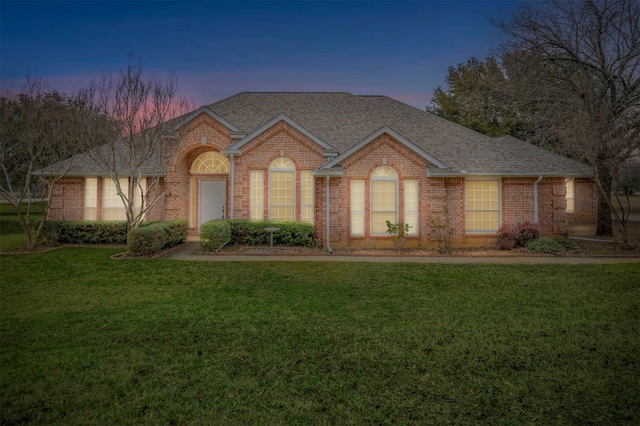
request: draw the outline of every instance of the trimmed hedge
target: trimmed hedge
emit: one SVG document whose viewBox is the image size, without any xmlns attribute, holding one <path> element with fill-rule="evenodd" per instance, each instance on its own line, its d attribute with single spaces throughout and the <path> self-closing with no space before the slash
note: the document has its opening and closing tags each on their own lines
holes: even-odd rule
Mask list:
<svg viewBox="0 0 640 426">
<path fill-rule="evenodd" d="M 313 246 L 315 242 L 313 226 L 307 222 L 274 221 L 270 220 L 255 221 L 240 219 L 227 220 L 231 227 L 231 235 L 233 243 L 251 245 L 264 245 L 270 243 L 270 233 L 264 228 L 275 227 L 280 229 L 273 234 L 273 241 L 274 245 L 296 246 Z"/>
<path fill-rule="evenodd" d="M 43 237 L 48 241 L 60 244 L 127 244 L 127 222 L 87 221 L 46 221 L 43 228 Z"/>
<path fill-rule="evenodd" d="M 270 244 L 270 234 L 264 228 L 275 227 L 280 230 L 273 234 L 273 245 L 298 246 L 313 246 L 315 243 L 314 230 L 312 225 L 306 222 L 292 222 L 265 220 L 261 221 L 254 221 L 242 219 L 233 219 L 231 220 L 218 220 L 207 222 L 201 226 L 201 245 L 204 250 L 212 251 L 217 249 L 231 238 L 233 244 L 250 245 L 265 245 Z M 225 224 L 229 225 L 231 235 L 228 236 Z"/>
<path fill-rule="evenodd" d="M 147 255 L 156 254 L 167 248 L 173 247 L 186 241 L 188 229 L 188 224 L 186 220 L 177 220 L 173 221 L 157 222 L 130 231 L 127 244 L 129 253 L 133 255 Z"/>
<path fill-rule="evenodd" d="M 216 220 L 209 221 L 201 225 L 200 230 L 200 241 L 202 249 L 208 251 L 213 251 L 219 249 L 224 244 L 228 242 L 231 238 L 231 228 L 229 221 L 218 219 Z"/>
</svg>

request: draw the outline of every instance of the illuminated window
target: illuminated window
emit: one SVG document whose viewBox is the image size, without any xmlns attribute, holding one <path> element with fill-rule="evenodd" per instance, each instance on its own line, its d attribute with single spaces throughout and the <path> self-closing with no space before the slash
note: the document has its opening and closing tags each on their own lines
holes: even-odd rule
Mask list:
<svg viewBox="0 0 640 426">
<path fill-rule="evenodd" d="M 565 181 L 566 187 L 566 209 L 567 213 L 574 213 L 575 204 L 574 187 L 574 179 L 568 179 Z"/>
<path fill-rule="evenodd" d="M 192 164 L 191 173 L 206 173 L 210 174 L 221 173 L 229 173 L 230 168 L 228 159 L 224 156 L 217 152 L 209 152 L 199 155 Z"/>
<path fill-rule="evenodd" d="M 499 181 L 466 181 L 465 198 L 465 206 L 466 210 L 465 221 L 467 231 L 480 233 L 497 231 L 500 223 L 499 217 L 500 213 Z"/>
<path fill-rule="evenodd" d="M 418 235 L 418 180 L 414 179 L 408 179 L 404 181 L 404 223 L 410 226 L 407 235 Z"/>
<path fill-rule="evenodd" d="M 91 221 L 95 221 L 97 218 L 97 178 L 93 177 L 85 178 L 84 217 L 84 220 Z"/>
<path fill-rule="evenodd" d="M 397 174 L 391 167 L 385 166 L 381 166 L 374 170 L 371 176 L 371 233 L 374 235 L 387 235 L 387 228 L 386 221 L 393 223 L 397 223 Z"/>
<path fill-rule="evenodd" d="M 264 173 L 263 171 L 251 171 L 250 176 L 250 220 L 263 220 L 264 218 Z"/>
<path fill-rule="evenodd" d="M 105 177 L 103 180 L 103 220 L 108 221 L 123 221 L 127 220 L 125 206 L 122 200 L 118 194 L 115 182 L 110 177 Z M 125 194 L 128 190 L 128 178 L 120 178 L 119 183 L 121 189 Z"/>
<path fill-rule="evenodd" d="M 270 196 L 269 203 L 270 220 L 294 221 L 294 202 L 295 198 L 294 189 L 294 175 L 295 171 L 293 162 L 286 157 L 280 157 L 271 162 L 269 173 L 270 182 L 269 191 Z"/>
<path fill-rule="evenodd" d="M 314 209 L 313 200 L 313 184 L 314 180 L 313 178 L 312 171 L 301 171 L 301 180 L 300 193 L 301 215 L 300 220 L 313 224 L 313 213 Z"/>
<path fill-rule="evenodd" d="M 351 191 L 350 195 L 351 199 L 351 235 L 362 236 L 365 232 L 365 228 L 364 219 L 365 215 L 364 208 L 365 210 L 364 187 L 364 180 L 351 180 Z"/>
</svg>

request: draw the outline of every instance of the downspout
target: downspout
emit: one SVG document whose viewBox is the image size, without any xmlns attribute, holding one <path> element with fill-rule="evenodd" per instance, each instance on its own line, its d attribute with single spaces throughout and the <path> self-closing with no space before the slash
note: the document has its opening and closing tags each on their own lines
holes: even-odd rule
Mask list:
<svg viewBox="0 0 640 426">
<path fill-rule="evenodd" d="M 332 254 L 332 249 L 330 245 L 330 176 L 328 175 L 325 177 L 326 181 L 326 189 L 325 193 L 326 203 L 326 227 L 325 236 L 326 246 L 328 253 Z"/>
<path fill-rule="evenodd" d="M 538 183 L 543 179 L 542 175 L 539 175 L 538 179 L 534 182 L 534 224 L 538 224 L 539 220 L 538 207 Z"/>
<path fill-rule="evenodd" d="M 235 161 L 234 154 L 230 154 L 230 166 L 231 170 L 230 183 L 230 204 L 229 219 L 234 219 L 234 203 L 235 193 L 234 189 L 235 183 Z"/>
</svg>

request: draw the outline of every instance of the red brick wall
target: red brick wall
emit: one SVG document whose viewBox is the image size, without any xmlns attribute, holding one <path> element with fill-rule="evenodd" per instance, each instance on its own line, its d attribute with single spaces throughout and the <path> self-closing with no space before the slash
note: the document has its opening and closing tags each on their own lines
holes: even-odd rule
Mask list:
<svg viewBox="0 0 640 426">
<path fill-rule="evenodd" d="M 471 246 L 494 245 L 495 234 L 469 235 L 465 234 L 465 209 L 464 205 L 465 179 L 461 177 L 428 177 L 426 171 L 428 161 L 384 133 L 343 161 L 343 176 L 330 178 L 331 218 L 330 240 L 333 247 L 351 246 L 390 247 L 394 244 L 389 236 L 370 236 L 370 176 L 374 169 L 383 165 L 391 166 L 398 174 L 398 221 L 404 221 L 404 179 L 417 179 L 419 188 L 418 211 L 418 235 L 408 237 L 407 247 L 436 246 L 429 218 L 444 218 L 444 204 L 448 210 L 447 216 L 452 230 L 451 241 L 452 246 Z M 250 202 L 250 171 L 264 170 L 264 217 L 268 219 L 269 205 L 269 163 L 280 156 L 288 157 L 295 165 L 296 220 L 300 219 L 300 170 L 313 170 L 327 161 L 320 146 L 286 122 L 280 122 L 244 146 L 242 156 L 235 156 L 235 188 L 233 217 L 238 218 L 249 218 Z M 190 179 L 203 177 L 190 173 L 192 162 L 201 154 L 210 151 L 219 152 L 233 143 L 228 130 L 204 113 L 194 120 L 174 151 L 167 175 L 160 181 L 158 192 L 169 191 L 147 215 L 147 220 L 190 219 Z M 534 220 L 534 183 L 537 178 L 505 177 L 501 179 L 502 224 Z M 538 184 L 539 206 L 539 222 L 544 235 L 563 232 L 567 224 L 565 183 L 562 177 L 545 178 Z M 66 178 L 61 180 L 51 204 L 51 219 L 83 220 L 84 178 Z M 350 187 L 352 179 L 363 179 L 365 183 L 365 237 L 352 236 L 350 228 Z M 596 197 L 594 184 L 587 179 L 575 179 L 576 216 L 594 218 Z M 315 202 L 314 221 L 316 236 L 322 244 L 325 240 L 325 177 L 316 177 L 314 187 Z M 102 180 L 98 179 L 98 218 L 101 218 Z M 227 207 L 231 207 L 230 179 L 229 175 L 216 175 L 227 179 Z"/>
<path fill-rule="evenodd" d="M 59 220 L 76 221 L 84 219 L 84 179 L 80 177 L 66 177 L 59 180 L 54 188 L 53 196 L 50 204 L 49 217 L 50 220 Z"/>
</svg>

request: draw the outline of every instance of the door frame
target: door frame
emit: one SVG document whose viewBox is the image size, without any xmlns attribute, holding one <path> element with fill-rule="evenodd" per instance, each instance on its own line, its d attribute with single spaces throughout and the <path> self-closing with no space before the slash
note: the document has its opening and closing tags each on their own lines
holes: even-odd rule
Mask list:
<svg viewBox="0 0 640 426">
<path fill-rule="evenodd" d="M 197 215 L 197 233 L 199 236 L 200 230 L 200 226 L 203 222 L 201 221 L 202 203 L 204 198 L 202 195 L 202 181 L 216 181 L 224 183 L 223 202 L 223 211 L 224 209 L 223 219 L 227 217 L 228 214 L 227 209 L 227 194 L 228 186 L 227 179 L 223 177 L 202 177 L 197 179 L 197 187 L 198 199 L 197 208 L 198 206 Z"/>
</svg>

